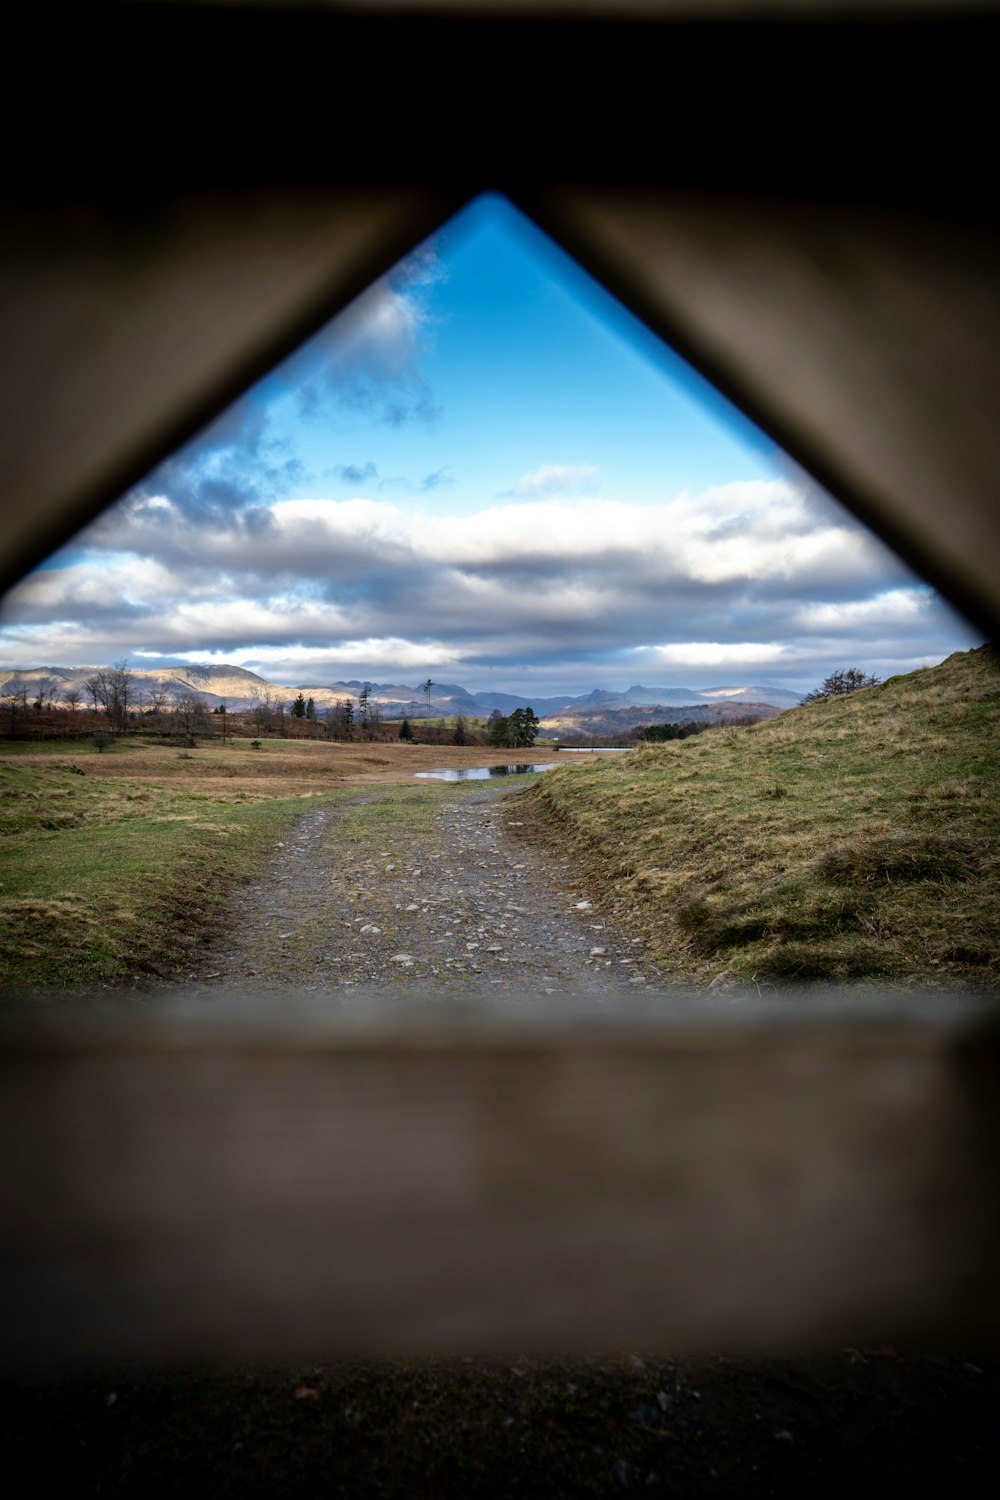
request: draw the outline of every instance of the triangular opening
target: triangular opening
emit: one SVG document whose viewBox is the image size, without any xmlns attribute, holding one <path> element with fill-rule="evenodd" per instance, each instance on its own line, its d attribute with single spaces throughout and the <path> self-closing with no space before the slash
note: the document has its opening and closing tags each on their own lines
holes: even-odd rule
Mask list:
<svg viewBox="0 0 1000 1500">
<path fill-rule="evenodd" d="M 805 477 L 762 434 L 504 198 L 481 196 L 11 594 L 0 653 L 16 667 L 92 665 L 128 656 L 136 670 L 234 663 L 290 688 L 363 680 L 404 685 L 415 677 L 547 699 L 634 688 L 728 691 L 764 686 L 802 693 L 849 660 L 883 676 L 931 662 L 972 641 L 967 628 L 885 547 Z"/>
<path fill-rule="evenodd" d="M 504 198 L 489 195 L 474 201 L 11 593 L 0 650 L 12 664 L 1 684 L 9 731 L 86 739 L 101 784 L 119 775 L 152 777 L 156 838 L 141 850 L 141 879 L 175 886 L 192 852 L 229 883 L 234 856 L 217 854 L 232 830 L 270 849 L 278 823 L 303 811 L 299 802 L 269 813 L 276 787 L 295 796 L 435 771 L 569 760 L 562 752 L 622 749 L 655 728 L 682 744 L 707 727 L 772 719 L 838 671 L 882 679 L 930 665 L 976 641 L 934 592 Z M 848 787 L 879 782 L 886 746 L 913 746 L 915 718 L 889 694 L 863 744 L 821 725 L 792 747 L 759 737 L 757 769 L 746 779 L 746 741 L 690 750 L 683 765 L 663 760 L 643 792 L 630 778 L 602 806 L 548 809 L 591 849 L 571 871 L 573 922 L 586 924 L 579 979 L 637 983 L 631 948 L 608 946 L 595 896 L 683 977 L 707 984 L 716 972 L 833 979 L 912 971 L 910 939 L 867 942 L 870 871 L 925 872 L 928 965 L 950 951 L 962 975 L 993 964 L 992 948 L 947 940 L 933 879 L 973 878 L 962 842 L 939 848 L 922 830 L 892 843 L 913 788 L 894 778 L 862 808 L 860 853 L 853 864 L 834 849 L 857 812 Z M 347 925 L 371 939 L 307 970 L 322 985 L 415 973 L 432 984 L 499 984 L 517 925 L 490 927 L 463 905 L 466 950 L 437 960 L 458 929 L 437 929 L 424 904 L 424 856 L 399 866 L 393 845 L 432 847 L 398 809 L 365 855 L 378 881 L 401 887 L 380 921 L 361 870 L 336 874 Z M 105 932 L 106 876 L 117 889 L 117 850 L 109 871 L 92 862 L 67 898 L 58 870 L 43 876 L 59 900 L 53 930 L 80 929 L 59 951 L 59 983 L 105 971 L 92 934 Z M 984 761 L 967 779 L 958 762 L 978 749 L 975 726 L 947 747 L 955 778 L 935 750 L 920 775 L 934 783 L 917 815 L 935 818 L 960 795 L 972 809 L 967 842 L 982 836 Z M 75 782 L 72 762 L 19 789 L 28 799 L 55 790 L 70 820 L 121 816 Z M 296 931 L 281 910 L 250 926 L 263 955 L 246 972 L 266 975 Z M 139 735 L 146 759 L 108 772 L 108 734 Z M 140 942 L 125 921 L 106 974 L 120 979 Z M 538 940 L 518 950 L 544 991 L 572 983 L 537 971 Z M 947 694 L 983 696 L 982 663 Z M 691 815 L 700 824 L 680 850 L 665 836 Z M 448 857 L 471 859 L 481 833 L 472 829 Z M 283 758 L 292 740 L 317 757 L 309 763 Z M 887 933 L 900 916 L 888 876 Z M 19 954 L 32 953 L 32 905 Z M 308 841 L 295 847 L 307 865 L 320 854 Z M 185 961 L 178 936 L 168 966 Z"/>
</svg>

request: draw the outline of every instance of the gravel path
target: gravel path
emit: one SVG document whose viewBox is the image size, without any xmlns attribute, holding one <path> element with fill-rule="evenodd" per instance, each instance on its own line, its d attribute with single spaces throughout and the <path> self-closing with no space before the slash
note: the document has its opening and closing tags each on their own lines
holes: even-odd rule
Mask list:
<svg viewBox="0 0 1000 1500">
<path fill-rule="evenodd" d="M 555 993 L 582 993 L 669 983 L 645 954 L 640 941 L 620 932 L 567 861 L 542 851 L 522 837 L 509 783 L 486 783 L 434 787 L 433 806 L 418 819 L 407 819 L 407 788 L 372 787 L 336 804 L 325 803 L 309 810 L 274 853 L 258 882 L 238 894 L 228 926 L 232 936 L 205 954 L 195 981 L 269 988 L 290 985 L 302 990 L 339 990 L 350 986 Z M 359 809 L 377 813 L 359 828 Z"/>
</svg>

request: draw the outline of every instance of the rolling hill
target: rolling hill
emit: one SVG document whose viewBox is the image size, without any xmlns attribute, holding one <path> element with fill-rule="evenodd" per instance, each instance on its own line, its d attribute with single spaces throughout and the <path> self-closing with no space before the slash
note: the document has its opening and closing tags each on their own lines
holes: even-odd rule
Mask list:
<svg viewBox="0 0 1000 1500">
<path fill-rule="evenodd" d="M 1000 679 L 993 648 L 983 647 L 869 689 L 803 706 L 753 727 L 728 729 L 552 772 L 518 802 L 518 819 L 534 816 L 539 835 L 575 855 L 619 919 L 624 915 L 682 980 L 709 980 L 722 974 L 751 982 L 874 978 L 899 984 L 996 984 L 1000 977 Z"/>
</svg>

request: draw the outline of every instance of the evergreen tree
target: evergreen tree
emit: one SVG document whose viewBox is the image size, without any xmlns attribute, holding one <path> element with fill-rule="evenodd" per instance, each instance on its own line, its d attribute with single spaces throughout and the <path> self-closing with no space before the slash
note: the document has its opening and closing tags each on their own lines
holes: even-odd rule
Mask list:
<svg viewBox="0 0 1000 1500">
<path fill-rule="evenodd" d="M 533 746 L 540 722 L 529 705 L 523 708 L 519 707 L 514 710 L 508 720 L 508 737 L 506 743 L 516 748 L 524 748 Z"/>
<path fill-rule="evenodd" d="M 305 716 L 308 720 L 314 721 L 316 717 L 316 713 L 314 700 L 311 696 L 306 703 Z"/>
<path fill-rule="evenodd" d="M 412 728 L 408 718 L 404 718 L 401 723 L 398 736 L 400 740 L 412 742 L 414 737 Z"/>
<path fill-rule="evenodd" d="M 301 718 L 305 716 L 306 712 L 306 704 L 302 693 L 300 691 L 292 706 L 292 713 L 294 717 Z"/>
<path fill-rule="evenodd" d="M 464 716 L 460 714 L 456 718 L 453 740 L 456 745 L 462 746 L 467 744 L 468 740 L 466 721 Z"/>
</svg>

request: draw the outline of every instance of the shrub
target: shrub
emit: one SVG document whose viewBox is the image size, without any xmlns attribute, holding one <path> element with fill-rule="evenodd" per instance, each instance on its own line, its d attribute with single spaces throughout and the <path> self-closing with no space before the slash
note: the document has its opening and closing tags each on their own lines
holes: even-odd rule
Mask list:
<svg viewBox="0 0 1000 1500">
<path fill-rule="evenodd" d="M 874 675 L 868 675 L 856 668 L 838 669 L 829 675 L 820 687 L 805 695 L 802 703 L 810 703 L 833 697 L 846 696 L 860 689 L 879 685 L 880 679 Z"/>
</svg>

